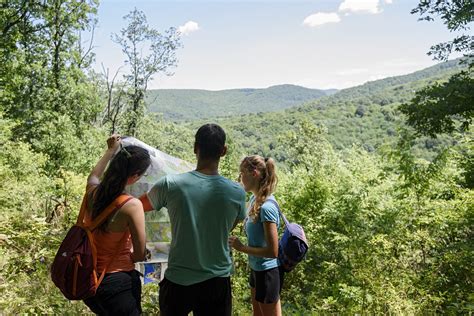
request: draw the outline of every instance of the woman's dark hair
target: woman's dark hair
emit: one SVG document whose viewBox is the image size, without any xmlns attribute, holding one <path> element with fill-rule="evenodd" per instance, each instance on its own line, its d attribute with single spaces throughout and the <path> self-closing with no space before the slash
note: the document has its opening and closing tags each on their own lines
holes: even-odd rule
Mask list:
<svg viewBox="0 0 474 316">
<path fill-rule="evenodd" d="M 218 160 L 220 157 L 224 149 L 226 139 L 226 135 L 223 129 L 219 125 L 215 124 L 205 124 L 198 129 L 195 136 L 195 143 L 199 149 L 199 157 L 203 159 L 207 159 Z"/>
<path fill-rule="evenodd" d="M 114 201 L 124 191 L 128 178 L 135 175 L 143 175 L 151 163 L 150 155 L 147 150 L 141 147 L 130 145 L 131 146 L 122 147 L 120 151 L 114 156 L 105 172 L 102 180 L 100 183 L 91 194 L 89 201 L 91 201 L 90 207 L 92 220 L 94 219 Z M 107 225 L 108 221 L 106 221 L 98 228 L 104 230 Z"/>
</svg>

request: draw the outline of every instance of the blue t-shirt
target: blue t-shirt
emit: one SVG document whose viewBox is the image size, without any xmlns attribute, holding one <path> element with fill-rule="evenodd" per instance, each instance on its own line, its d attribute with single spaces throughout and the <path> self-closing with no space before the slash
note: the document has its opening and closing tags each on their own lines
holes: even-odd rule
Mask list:
<svg viewBox="0 0 474 316">
<path fill-rule="evenodd" d="M 231 275 L 232 265 L 228 243 L 229 234 L 234 222 L 245 218 L 245 192 L 240 185 L 219 175 L 206 175 L 196 171 L 175 175 L 167 175 L 159 180 L 148 193 L 148 197 L 155 210 L 160 210 L 163 206 L 168 209 L 171 224 L 172 236 L 168 265 L 165 276 L 170 281 L 185 286 L 201 282 L 214 277 L 225 277 Z"/>
<path fill-rule="evenodd" d="M 264 232 L 263 222 L 271 222 L 276 224 L 278 230 L 280 223 L 280 219 L 277 207 L 271 202 L 265 201 L 261 207 L 258 221 L 254 223 L 252 218 L 247 217 L 245 221 L 245 229 L 248 240 L 248 245 L 252 247 L 266 247 L 266 242 Z M 277 258 L 256 257 L 256 256 L 249 255 L 249 263 L 252 270 L 257 271 L 262 271 L 274 268 L 279 265 Z M 253 195 L 250 200 L 249 212 L 255 200 Z M 268 199 L 275 200 L 272 194 Z"/>
</svg>

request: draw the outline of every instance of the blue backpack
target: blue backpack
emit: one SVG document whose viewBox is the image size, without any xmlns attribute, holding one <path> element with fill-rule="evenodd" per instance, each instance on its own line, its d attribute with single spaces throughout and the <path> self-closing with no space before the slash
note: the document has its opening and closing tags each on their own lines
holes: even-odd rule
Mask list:
<svg viewBox="0 0 474 316">
<path fill-rule="evenodd" d="M 281 211 L 277 202 L 269 198 L 268 201 L 272 202 L 277 208 L 281 217 L 282 217 L 285 223 L 285 229 L 283 234 L 279 242 L 279 248 L 278 259 L 283 271 L 288 272 L 294 269 L 299 262 L 303 260 L 309 248 L 308 244 L 303 228 L 299 225 L 295 223 L 290 223 L 286 218 Z"/>
</svg>

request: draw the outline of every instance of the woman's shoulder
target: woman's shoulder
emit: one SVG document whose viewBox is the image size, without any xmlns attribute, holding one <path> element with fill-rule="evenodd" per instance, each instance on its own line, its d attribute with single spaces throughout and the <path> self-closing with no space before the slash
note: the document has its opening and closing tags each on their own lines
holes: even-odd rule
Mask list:
<svg viewBox="0 0 474 316">
<path fill-rule="evenodd" d="M 119 212 L 127 215 L 131 215 L 136 212 L 143 212 L 143 205 L 141 201 L 138 198 L 132 197 L 130 199 L 125 202 L 119 210 Z"/>
<path fill-rule="evenodd" d="M 271 197 L 268 199 L 262 204 L 261 209 L 261 217 L 264 219 L 271 219 L 275 220 L 278 218 L 279 214 L 278 207 L 275 205 L 276 201 L 273 197 Z"/>
<path fill-rule="evenodd" d="M 267 200 L 266 199 L 262 205 L 262 208 L 273 211 L 277 211 L 278 213 L 278 203 L 276 200 L 273 196 L 268 197 Z"/>
</svg>

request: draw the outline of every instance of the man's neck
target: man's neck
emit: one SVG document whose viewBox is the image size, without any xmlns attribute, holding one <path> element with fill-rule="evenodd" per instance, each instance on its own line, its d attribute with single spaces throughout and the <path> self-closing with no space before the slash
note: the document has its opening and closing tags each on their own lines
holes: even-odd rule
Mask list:
<svg viewBox="0 0 474 316">
<path fill-rule="evenodd" d="M 218 169 L 219 161 L 202 161 L 198 160 L 196 171 L 206 175 L 217 175 L 219 174 Z"/>
</svg>

